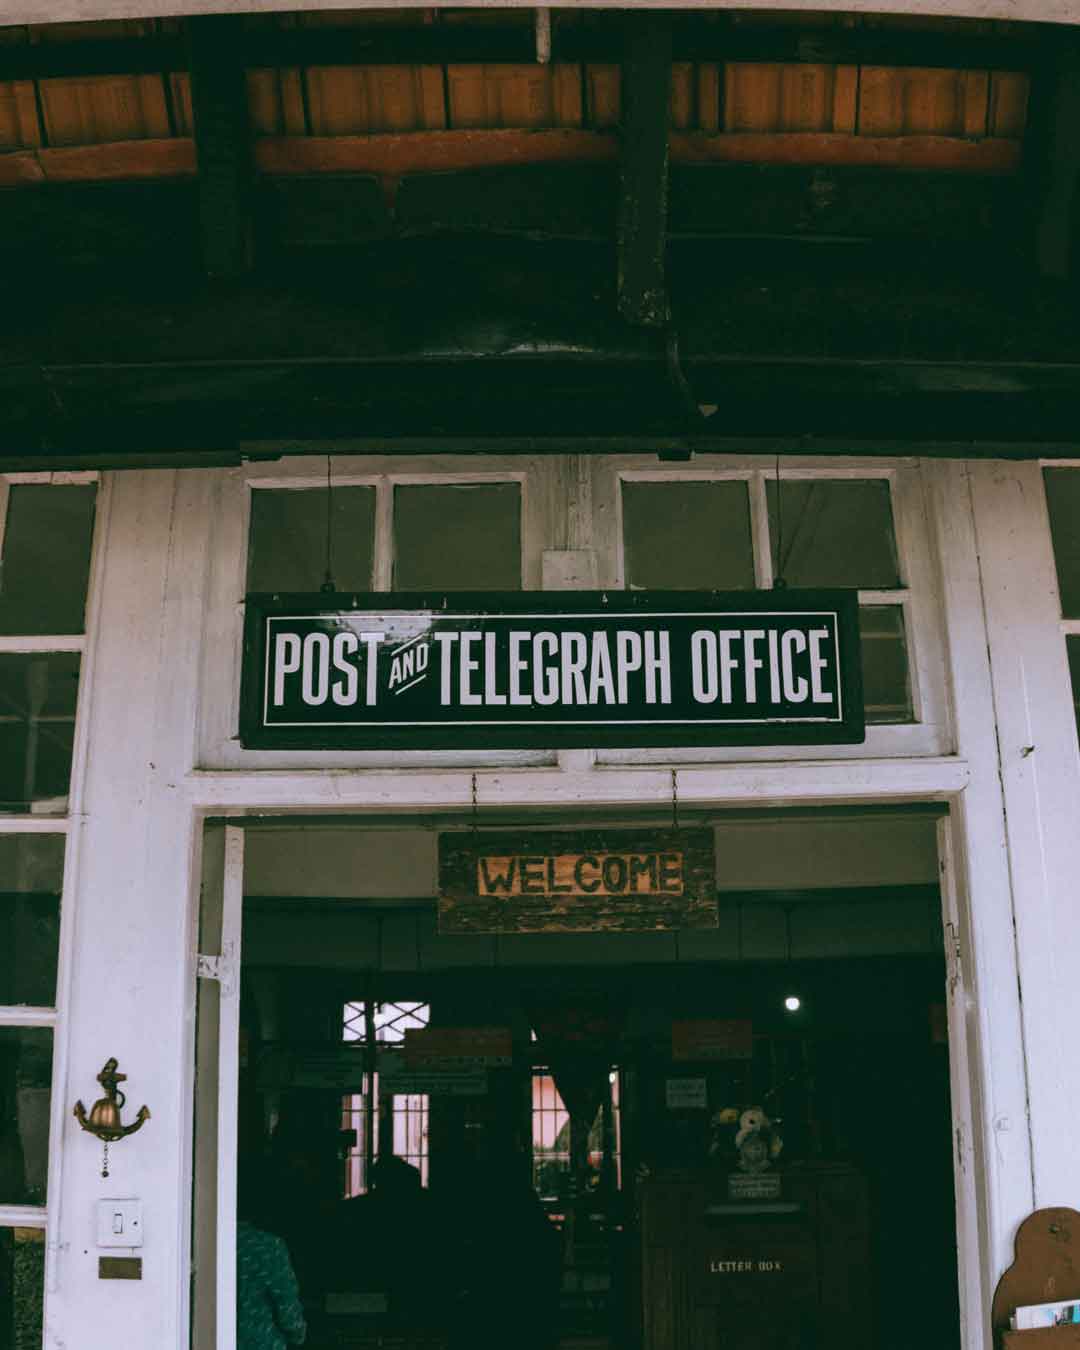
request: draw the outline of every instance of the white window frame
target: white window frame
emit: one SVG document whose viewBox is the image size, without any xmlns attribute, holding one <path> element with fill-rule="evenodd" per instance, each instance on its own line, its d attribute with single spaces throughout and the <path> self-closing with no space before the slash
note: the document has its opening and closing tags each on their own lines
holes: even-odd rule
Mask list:
<svg viewBox="0 0 1080 1350">
<path fill-rule="evenodd" d="M 401 457 L 332 455 L 332 482 L 337 487 L 368 486 L 376 491 L 372 589 L 387 592 L 393 580 L 393 493 L 397 486 L 517 482 L 521 491 L 522 586 L 541 589 L 545 551 L 570 546 L 596 552 L 599 587 L 622 589 L 625 583 L 622 535 L 622 481 L 747 481 L 750 492 L 757 586 L 772 585 L 771 561 L 759 544 L 767 535 L 766 480 L 776 472 L 773 456 L 702 456 L 689 466 L 659 464 L 655 456 L 568 456 L 485 458 L 479 470 L 475 456 L 419 456 L 403 471 Z M 252 491 L 326 488 L 325 460 L 305 455 L 222 473 L 218 483 L 214 537 L 222 544 L 213 557 L 204 644 L 197 761 L 203 769 L 386 768 L 466 765 L 532 767 L 594 758 L 591 751 L 512 750 L 508 751 L 246 751 L 234 736 L 238 724 L 243 615 Z M 947 707 L 939 572 L 931 539 L 920 462 L 913 459 L 843 461 L 816 456 L 781 465 L 781 476 L 790 479 L 880 479 L 889 484 L 902 587 L 859 591 L 860 603 L 897 605 L 903 610 L 914 721 L 872 725 L 861 745 L 796 747 L 799 758 L 820 760 L 940 755 L 955 748 Z M 598 750 L 594 762 L 612 764 L 790 760 L 793 747 Z"/>
<path fill-rule="evenodd" d="M 56 1290 L 58 1245 L 53 1235 L 59 1228 L 63 1154 L 61 1144 L 67 1120 L 68 1051 L 65 1012 L 70 996 L 74 958 L 75 926 L 73 913 L 83 784 L 88 745 L 88 720 L 85 710 L 92 655 L 88 635 L 93 631 L 100 566 L 100 534 L 108 500 L 97 472 L 0 473 L 0 560 L 3 550 L 12 487 L 27 484 L 61 486 L 97 484 L 95 516 L 82 635 L 0 635 L 0 654 L 47 653 L 79 653 L 81 657 L 68 796 L 25 814 L 0 814 L 0 836 L 57 836 L 64 840 L 55 1000 L 53 1006 L 0 1005 L 0 1028 L 44 1028 L 52 1031 L 52 1079 L 50 1087 L 50 1126 L 46 1205 L 40 1206 L 0 1204 L 0 1229 L 20 1227 L 43 1230 L 46 1235 L 45 1297 Z"/>
<path fill-rule="evenodd" d="M 913 713 L 912 722 L 868 725 L 865 742 L 857 745 L 606 750 L 597 751 L 597 764 L 612 764 L 803 759 L 839 759 L 928 756 L 948 753 L 954 748 L 946 695 L 939 574 L 932 544 L 920 464 L 915 460 L 830 461 L 824 458 L 801 458 L 781 463 L 780 480 L 881 480 L 889 485 L 901 585 L 893 589 L 860 589 L 859 604 L 900 606 L 904 619 Z M 597 520 L 604 533 L 597 541 L 607 565 L 601 584 L 620 590 L 626 586 L 622 501 L 623 482 L 745 482 L 748 486 L 756 587 L 767 590 L 773 583 L 771 551 L 764 546 L 769 537 L 766 483 L 776 475 L 775 457 L 724 457 L 714 467 L 701 465 L 659 467 L 652 456 L 599 461 L 594 490 Z"/>
<path fill-rule="evenodd" d="M 1060 630 L 1063 638 L 1074 637 L 1080 638 L 1080 617 L 1067 618 L 1062 614 L 1060 618 Z M 1080 475 L 1080 464 L 1075 460 L 1041 460 L 1040 467 L 1044 470 L 1048 468 L 1059 469 L 1068 469 Z M 1056 571 L 1055 567 L 1055 586 L 1058 586 L 1058 606 L 1060 614 L 1062 608 Z M 1045 477 L 1043 477 L 1043 484 L 1045 493 Z"/>
<path fill-rule="evenodd" d="M 222 545 L 213 558 L 203 651 L 197 759 L 202 767 L 215 769 L 394 768 L 471 765 L 524 767 L 550 765 L 558 761 L 554 751 L 338 751 L 284 752 L 243 750 L 235 736 L 238 727 L 243 626 L 252 491 L 326 489 L 327 481 L 325 456 L 288 457 L 271 465 L 251 465 L 221 475 L 217 485 L 218 514 L 213 535 Z M 540 589 L 544 540 L 549 531 L 544 512 L 550 508 L 538 483 L 544 460 L 525 457 L 480 460 L 470 456 L 416 457 L 404 471 L 401 456 L 357 456 L 332 453 L 331 480 L 335 488 L 366 486 L 376 490 L 372 590 L 385 593 L 394 586 L 393 499 L 397 487 L 516 483 L 520 490 L 521 588 Z"/>
</svg>

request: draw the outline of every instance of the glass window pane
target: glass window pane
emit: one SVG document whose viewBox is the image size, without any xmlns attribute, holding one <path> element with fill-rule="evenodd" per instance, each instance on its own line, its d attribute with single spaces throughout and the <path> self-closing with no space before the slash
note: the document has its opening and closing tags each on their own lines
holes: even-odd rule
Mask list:
<svg viewBox="0 0 1080 1350">
<path fill-rule="evenodd" d="M 0 1027 L 0 1204 L 45 1205 L 46 1197 L 52 1065 L 52 1031 L 44 1028 Z"/>
<path fill-rule="evenodd" d="M 252 500 L 247 591 L 255 593 L 280 591 L 317 592 L 325 580 L 327 564 L 327 489 L 254 490 Z M 367 592 L 371 589 L 375 508 L 375 489 L 371 486 L 335 487 L 332 492 L 330 535 L 332 574 L 338 590 Z"/>
<path fill-rule="evenodd" d="M 896 723 L 913 721 L 913 715 L 904 619 L 902 606 L 862 606 L 860 610 L 860 624 L 864 696 L 867 723 Z"/>
<path fill-rule="evenodd" d="M 774 576 L 781 577 L 792 587 L 819 587 L 840 586 L 874 590 L 899 587 L 900 583 L 889 487 L 887 480 L 815 480 L 781 479 L 779 499 L 775 480 L 767 480 L 767 497 Z"/>
<path fill-rule="evenodd" d="M 21 1227 L 10 1229 L 0 1229 L 0 1350 L 37 1350 L 43 1343 L 43 1300 L 46 1239 L 45 1229 Z"/>
<path fill-rule="evenodd" d="M 1069 636 L 1067 640 L 1067 648 L 1073 695 L 1074 706 L 1076 714 L 1078 733 L 1080 735 L 1080 636 Z"/>
<path fill-rule="evenodd" d="M 406 486 L 394 489 L 394 588 L 398 590 L 518 590 L 521 585 L 520 489 L 517 483 Z"/>
<path fill-rule="evenodd" d="M 80 658 L 77 653 L 27 654 L 0 654 L 0 811 L 24 810 L 31 802 L 66 797 L 69 788 Z"/>
<path fill-rule="evenodd" d="M 755 583 L 748 486 L 745 482 L 726 482 L 625 482 L 622 494 L 626 584 L 630 588 L 659 589 L 751 589 Z"/>
<path fill-rule="evenodd" d="M 96 489 L 93 485 L 57 487 L 39 484 L 18 484 L 11 486 L 0 567 L 0 635 L 82 634 L 83 630 L 92 538 Z"/>
<path fill-rule="evenodd" d="M 1080 470 L 1068 468 L 1052 468 L 1044 471 L 1051 530 L 1058 577 L 1063 617 L 1080 617 Z"/>
<path fill-rule="evenodd" d="M 55 1005 L 60 906 L 64 859 L 64 837 L 59 835 L 0 835 L 0 1005 L 50 1006 Z"/>
</svg>

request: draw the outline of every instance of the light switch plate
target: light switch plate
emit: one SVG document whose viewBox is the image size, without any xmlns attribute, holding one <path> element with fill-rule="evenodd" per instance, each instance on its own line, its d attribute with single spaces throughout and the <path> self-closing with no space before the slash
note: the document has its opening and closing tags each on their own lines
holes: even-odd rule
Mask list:
<svg viewBox="0 0 1080 1350">
<path fill-rule="evenodd" d="M 142 1206 L 140 1199 L 105 1199 L 97 1202 L 97 1246 L 103 1248 L 130 1248 L 143 1246 Z"/>
</svg>

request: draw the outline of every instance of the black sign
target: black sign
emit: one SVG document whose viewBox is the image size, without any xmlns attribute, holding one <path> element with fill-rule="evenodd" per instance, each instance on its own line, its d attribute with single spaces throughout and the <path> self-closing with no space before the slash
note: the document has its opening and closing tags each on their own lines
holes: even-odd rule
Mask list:
<svg viewBox="0 0 1080 1350">
<path fill-rule="evenodd" d="M 252 595 L 247 600 L 240 740 L 252 748 L 477 748 L 858 743 L 864 736 L 855 591 L 781 591 L 766 592 L 561 592 L 480 594 Z"/>
</svg>

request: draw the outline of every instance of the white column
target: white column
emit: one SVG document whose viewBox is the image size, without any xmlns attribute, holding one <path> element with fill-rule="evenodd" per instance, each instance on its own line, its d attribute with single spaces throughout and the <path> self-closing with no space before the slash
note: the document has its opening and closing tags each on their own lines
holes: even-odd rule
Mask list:
<svg viewBox="0 0 1080 1350">
<path fill-rule="evenodd" d="M 1017 1224 L 1030 1212 L 1033 1200 L 1021 1013 L 1017 989 L 1012 893 L 1007 850 L 1004 801 L 998 769 L 992 681 L 988 656 L 979 560 L 967 466 L 954 460 L 923 464 L 942 577 L 941 590 L 949 691 L 956 753 L 968 763 L 969 782 L 952 803 L 941 860 L 947 946 L 950 963 L 950 1033 L 962 1316 L 966 1345 L 990 1344 L 989 1311 L 995 1282 L 1012 1260 L 1012 1242 Z"/>
<path fill-rule="evenodd" d="M 132 1350 L 173 1350 L 181 1345 L 189 1284 L 190 1127 L 195 889 L 200 841 L 184 785 L 193 757 L 201 618 L 209 544 L 207 529 L 210 474 L 193 471 L 124 472 L 113 477 L 87 683 L 80 718 L 90 718 L 78 868 L 74 881 L 72 979 L 59 1034 L 69 1037 L 64 1111 L 62 1194 L 50 1197 L 56 1252 L 55 1287 L 48 1298 L 46 1346 L 53 1350 L 111 1350 L 119 1341 Z M 94 1078 L 110 1055 L 129 1076 L 125 1121 L 145 1102 L 153 1116 L 140 1133 L 111 1147 L 110 1178 L 101 1179 L 102 1146 L 71 1119 L 71 1104 L 100 1095 Z M 100 1281 L 93 1223 L 98 1198 L 140 1197 L 145 1211 L 141 1282 Z"/>
<path fill-rule="evenodd" d="M 1034 1206 L 1080 1206 L 1080 1150 L 1075 1142 L 1080 1109 L 1080 1077 L 1077 1073 L 1077 1029 L 1080 1025 L 1080 904 L 1076 895 L 1080 867 L 1080 763 L 1041 470 L 1036 463 L 983 462 L 971 468 L 976 532 L 981 565 L 1013 897 L 1031 1134 Z"/>
</svg>

